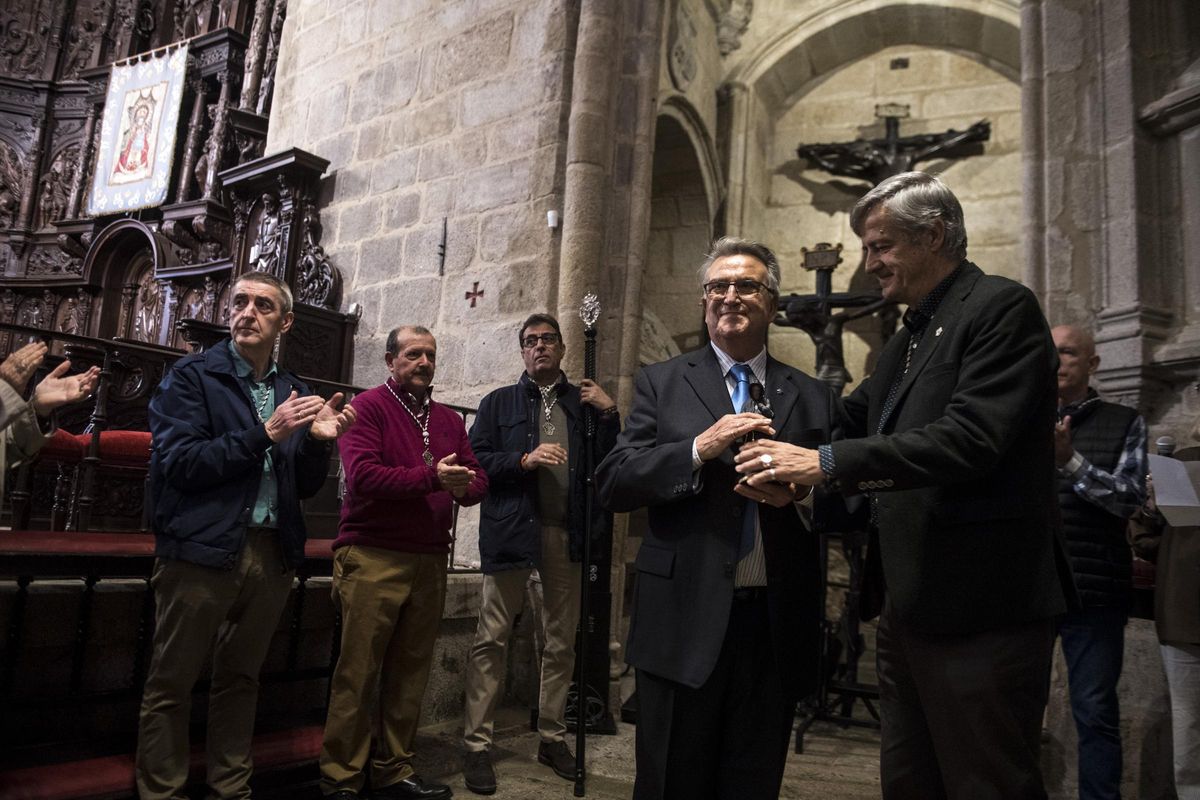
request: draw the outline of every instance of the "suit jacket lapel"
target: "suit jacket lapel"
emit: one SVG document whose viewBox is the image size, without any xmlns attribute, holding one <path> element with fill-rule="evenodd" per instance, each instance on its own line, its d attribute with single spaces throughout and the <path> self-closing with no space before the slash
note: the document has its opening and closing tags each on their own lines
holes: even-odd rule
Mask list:
<svg viewBox="0 0 1200 800">
<path fill-rule="evenodd" d="M 710 346 L 705 347 L 689 354 L 688 361 L 689 368 L 684 375 L 685 379 L 692 387 L 703 404 L 712 415 L 714 421 L 725 415 L 733 412 L 732 400 L 715 354 Z"/>
<path fill-rule="evenodd" d="M 792 380 L 789 372 L 783 368 L 779 362 L 768 355 L 767 366 L 767 385 L 763 387 L 774 413 L 772 427 L 778 432 L 785 428 L 799 397 L 799 389 Z"/>
<path fill-rule="evenodd" d="M 909 347 L 910 336 L 906 328 L 901 328 L 890 339 L 881 354 L 875 370 L 870 377 L 873 386 L 878 386 L 879 390 L 872 392 L 868 412 L 868 429 L 872 434 L 878 430 L 885 400 L 897 373 L 902 369 L 905 350 Z"/>
<path fill-rule="evenodd" d="M 960 322 L 962 302 L 969 294 L 982 273 L 978 268 L 968 262 L 952 285 L 929 323 L 913 356 L 908 372 L 904 377 L 897 394 L 892 415 L 901 406 L 906 395 L 930 360 L 943 339 L 950 340 L 949 335 Z"/>
</svg>

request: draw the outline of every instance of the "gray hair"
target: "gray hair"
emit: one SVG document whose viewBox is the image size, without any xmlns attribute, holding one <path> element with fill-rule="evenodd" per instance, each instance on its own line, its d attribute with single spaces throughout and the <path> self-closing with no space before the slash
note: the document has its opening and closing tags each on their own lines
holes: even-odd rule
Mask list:
<svg viewBox="0 0 1200 800">
<path fill-rule="evenodd" d="M 729 236 L 724 236 L 714 241 L 699 269 L 699 278 L 702 285 L 707 276 L 707 272 L 714 262 L 722 258 L 738 255 L 745 255 L 758 259 L 767 269 L 767 288 L 775 298 L 779 298 L 781 275 L 778 260 L 772 250 L 762 243 L 747 239 Z"/>
<path fill-rule="evenodd" d="M 396 327 L 389 332 L 385 346 L 385 352 L 394 356 L 399 354 L 399 338 L 402 333 L 411 333 L 420 336 L 433 336 L 432 332 L 427 328 L 419 325 L 402 325 Z"/>
<path fill-rule="evenodd" d="M 268 285 L 274 288 L 280 294 L 282 303 L 281 313 L 285 315 L 292 311 L 294 302 L 292 293 L 287 283 L 271 273 L 262 271 L 249 271 L 237 276 L 234 280 L 232 286 L 236 287 L 238 283 L 247 282 Z"/>
<path fill-rule="evenodd" d="M 911 237 L 935 229 L 935 222 L 941 220 L 944 232 L 944 242 L 941 252 L 944 256 L 958 260 L 965 258 L 967 251 L 967 238 L 961 205 L 951 190 L 936 177 L 920 171 L 912 171 L 896 175 L 881 182 L 858 201 L 851 212 L 851 229 L 861 238 L 866 219 L 880 204 L 886 209 L 890 218 Z"/>
</svg>

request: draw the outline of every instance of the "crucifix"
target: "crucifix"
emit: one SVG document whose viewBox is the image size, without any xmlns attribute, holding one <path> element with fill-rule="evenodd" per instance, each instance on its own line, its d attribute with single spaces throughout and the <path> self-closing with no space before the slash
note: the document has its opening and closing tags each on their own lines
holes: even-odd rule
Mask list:
<svg viewBox="0 0 1200 800">
<path fill-rule="evenodd" d="M 817 377 L 832 387 L 838 397 L 851 377 L 845 366 L 842 334 L 845 323 L 879 312 L 884 316 L 891 311 L 891 325 L 885 325 L 884 335 L 885 341 L 894 329 L 897 314 L 893 303 L 882 298 L 878 292 L 864 293 L 832 292 L 832 273 L 842 261 L 841 254 L 844 247 L 840 244 L 819 243 L 812 249 L 802 247 L 804 269 L 815 272 L 815 293 L 810 295 L 789 295 L 780 298 L 781 313 L 774 321 L 776 325 L 798 328 L 808 333 L 816 348 Z M 834 314 L 833 308 L 853 309 Z"/>
<path fill-rule="evenodd" d="M 465 292 L 465 299 L 469 300 L 471 309 L 476 307 L 477 299 L 483 296 L 484 290 L 479 289 L 479 281 L 474 281 L 472 290 Z"/>
<path fill-rule="evenodd" d="M 859 139 L 849 142 L 802 145 L 797 149 L 798 155 L 835 175 L 864 179 L 875 185 L 890 177 L 913 169 L 917 163 L 936 157 L 951 158 L 976 154 L 969 146 L 987 141 L 990 137 L 990 122 L 983 119 L 963 131 L 952 129 L 937 134 L 899 135 L 900 120 L 909 118 L 909 105 L 888 103 L 875 106 L 875 116 L 885 122 L 885 136 L 881 139 Z"/>
</svg>

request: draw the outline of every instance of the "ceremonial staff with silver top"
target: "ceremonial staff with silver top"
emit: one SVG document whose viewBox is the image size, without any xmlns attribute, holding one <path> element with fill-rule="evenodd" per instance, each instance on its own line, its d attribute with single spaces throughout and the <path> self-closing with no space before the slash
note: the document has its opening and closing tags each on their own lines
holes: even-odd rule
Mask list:
<svg viewBox="0 0 1200 800">
<path fill-rule="evenodd" d="M 471 446 L 489 477 L 489 492 L 481 507 L 479 546 L 483 576 L 479 623 L 466 670 L 464 724 L 464 780 L 468 789 L 481 795 L 494 793 L 498 784 L 490 753 L 496 700 L 503 682 L 507 645 L 514 621 L 523 607 L 527 585 L 536 570 L 543 600 L 542 621 L 545 645 L 541 661 L 537 727 L 541 740 L 537 758 L 565 780 L 576 780 L 581 763 L 566 744 L 566 705 L 576 657 L 575 643 L 581 597 L 579 587 L 588 585 L 582 568 L 589 529 L 593 542 L 608 529 L 611 517 L 591 502 L 591 464 L 614 446 L 620 425 L 613 400 L 593 379 L 585 378 L 576 385 L 567 380 L 560 367 L 566 348 L 558 321 L 549 314 L 533 314 L 519 327 L 517 339 L 525 369 L 516 382 L 497 389 L 482 398 L 471 431 Z M 594 354 L 590 360 L 589 375 L 594 369 Z"/>
<path fill-rule="evenodd" d="M 580 797 L 585 795 L 585 758 L 588 696 L 587 663 L 589 624 L 589 586 L 591 578 L 591 557 L 593 530 L 592 511 L 595 504 L 594 488 L 596 421 L 595 408 L 586 404 L 583 408 L 584 424 L 584 521 L 583 556 L 580 580 L 580 606 L 578 644 L 579 655 L 576 659 L 576 754 L 574 795 Z M 579 312 L 585 328 L 584 380 L 594 381 L 596 377 L 596 324 L 601 310 L 598 298 L 593 292 L 584 296 Z"/>
</svg>

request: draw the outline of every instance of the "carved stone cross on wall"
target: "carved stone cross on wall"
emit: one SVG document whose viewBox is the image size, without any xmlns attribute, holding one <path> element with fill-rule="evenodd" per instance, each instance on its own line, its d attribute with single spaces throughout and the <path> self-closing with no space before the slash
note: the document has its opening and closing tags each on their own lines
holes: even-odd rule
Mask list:
<svg viewBox="0 0 1200 800">
<path fill-rule="evenodd" d="M 472 290 L 465 292 L 465 299 L 470 300 L 470 308 L 476 308 L 477 299 L 483 296 L 484 290 L 479 290 L 479 281 L 474 281 Z"/>
</svg>

